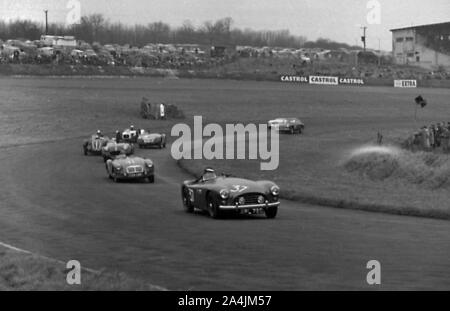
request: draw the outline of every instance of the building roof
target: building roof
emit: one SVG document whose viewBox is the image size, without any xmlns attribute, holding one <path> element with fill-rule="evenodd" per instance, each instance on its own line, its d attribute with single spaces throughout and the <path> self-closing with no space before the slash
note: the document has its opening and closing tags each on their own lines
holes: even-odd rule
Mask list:
<svg viewBox="0 0 450 311">
<path fill-rule="evenodd" d="M 392 29 L 390 30 L 391 32 L 396 31 L 412 29 L 423 28 L 433 27 L 446 26 L 450 28 L 450 22 L 442 22 L 444 23 L 439 23 L 423 25 L 412 26 L 399 28 Z"/>
</svg>

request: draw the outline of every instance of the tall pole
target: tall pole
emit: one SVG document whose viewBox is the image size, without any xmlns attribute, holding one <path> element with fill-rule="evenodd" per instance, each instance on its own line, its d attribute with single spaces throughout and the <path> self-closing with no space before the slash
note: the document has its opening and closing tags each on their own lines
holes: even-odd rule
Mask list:
<svg viewBox="0 0 450 311">
<path fill-rule="evenodd" d="M 364 26 L 360 28 L 364 29 L 363 30 L 363 35 L 362 40 L 364 47 L 364 53 L 366 50 L 366 32 L 367 28 L 368 27 Z"/>
<path fill-rule="evenodd" d="M 45 35 L 48 35 L 48 10 L 44 10 L 45 16 Z"/>
</svg>

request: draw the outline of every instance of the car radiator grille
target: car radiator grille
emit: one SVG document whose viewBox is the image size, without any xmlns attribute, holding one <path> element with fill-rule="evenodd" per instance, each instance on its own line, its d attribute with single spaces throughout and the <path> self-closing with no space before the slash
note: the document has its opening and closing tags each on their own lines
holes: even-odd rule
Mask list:
<svg viewBox="0 0 450 311">
<path fill-rule="evenodd" d="M 116 156 L 114 155 L 119 155 L 121 151 L 119 150 L 115 151 L 110 151 L 110 154 Z"/>
<path fill-rule="evenodd" d="M 252 204 L 258 204 L 258 197 L 263 194 L 257 193 L 249 193 L 247 194 L 246 194 L 239 196 L 235 199 L 235 203 L 238 203 L 240 198 L 243 197 L 245 200 L 245 205 Z M 264 194 L 263 197 L 265 198 Z"/>
<path fill-rule="evenodd" d="M 143 167 L 139 166 L 129 166 L 131 167 L 127 167 L 127 173 L 131 174 L 136 173 L 142 173 L 143 171 Z"/>
</svg>

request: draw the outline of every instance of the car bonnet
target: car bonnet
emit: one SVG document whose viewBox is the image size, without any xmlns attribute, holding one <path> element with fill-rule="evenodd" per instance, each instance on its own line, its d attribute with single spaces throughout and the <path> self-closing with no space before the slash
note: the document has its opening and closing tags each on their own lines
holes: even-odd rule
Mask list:
<svg viewBox="0 0 450 311">
<path fill-rule="evenodd" d="M 123 158 L 119 158 L 114 160 L 113 162 L 116 164 L 120 164 L 120 165 L 125 167 L 132 166 L 143 166 L 145 165 L 145 161 L 143 158 L 137 157 L 127 157 Z"/>
<path fill-rule="evenodd" d="M 229 190 L 233 194 L 238 195 L 246 193 L 258 192 L 259 193 L 264 193 L 268 190 L 266 187 L 255 181 L 240 178 L 222 177 L 218 177 L 216 180 L 216 185 L 223 188 Z"/>
</svg>

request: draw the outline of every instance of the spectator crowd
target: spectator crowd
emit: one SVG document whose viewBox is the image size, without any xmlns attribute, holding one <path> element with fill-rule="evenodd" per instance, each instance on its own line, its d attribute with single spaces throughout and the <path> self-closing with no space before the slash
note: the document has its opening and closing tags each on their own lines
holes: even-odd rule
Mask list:
<svg viewBox="0 0 450 311">
<path fill-rule="evenodd" d="M 424 126 L 416 132 L 409 137 L 405 143 L 405 148 L 415 151 L 440 151 L 444 153 L 450 153 L 450 122 L 440 122 L 442 123 L 433 124 L 428 126 Z"/>
</svg>

